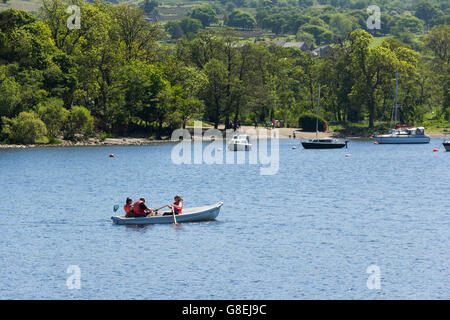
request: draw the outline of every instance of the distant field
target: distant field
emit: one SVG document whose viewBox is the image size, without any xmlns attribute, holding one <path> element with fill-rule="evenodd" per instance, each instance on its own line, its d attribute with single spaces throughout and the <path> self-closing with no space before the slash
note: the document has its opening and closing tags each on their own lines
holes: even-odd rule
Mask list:
<svg viewBox="0 0 450 320">
<path fill-rule="evenodd" d="M 11 8 L 28 11 L 31 12 L 37 12 L 41 5 L 41 0 L 14 0 L 10 1 L 6 4 L 0 3 L 0 10 L 3 10 Z"/>
</svg>

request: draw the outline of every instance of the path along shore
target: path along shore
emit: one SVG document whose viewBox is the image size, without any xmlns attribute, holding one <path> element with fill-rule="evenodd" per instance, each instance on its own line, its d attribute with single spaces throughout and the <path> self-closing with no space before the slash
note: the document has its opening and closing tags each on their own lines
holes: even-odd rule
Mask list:
<svg viewBox="0 0 450 320">
<path fill-rule="evenodd" d="M 97 138 L 90 138 L 84 141 L 73 141 L 63 140 L 62 143 L 54 144 L 0 144 L 0 149 L 16 149 L 31 148 L 54 147 L 68 147 L 91 146 L 122 146 L 145 145 L 152 145 L 162 143 L 175 143 L 168 138 L 160 140 L 149 138 L 121 137 L 116 138 L 108 138 L 101 140 Z M 297 139 L 315 138 L 315 132 L 304 132 L 297 128 L 277 128 L 278 130 L 280 139 L 292 139 L 294 131 Z M 260 137 L 265 135 L 270 139 L 271 129 L 259 127 L 255 130 L 255 128 L 251 126 L 242 126 L 239 130 L 240 133 L 248 133 L 251 137 L 255 138 L 257 133 Z M 343 137 L 332 132 L 319 132 L 319 138 L 334 137 Z M 444 138 L 447 136 L 442 133 L 426 133 L 432 138 Z M 346 137 L 347 139 L 354 140 L 362 139 L 369 140 L 372 138 L 362 137 Z M 205 141 L 210 141 L 210 138 L 206 138 Z M 192 138 L 195 140 L 198 138 Z"/>
</svg>

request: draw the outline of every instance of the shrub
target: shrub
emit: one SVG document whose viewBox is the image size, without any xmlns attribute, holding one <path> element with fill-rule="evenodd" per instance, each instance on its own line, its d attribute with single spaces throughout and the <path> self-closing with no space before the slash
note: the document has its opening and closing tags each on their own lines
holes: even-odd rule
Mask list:
<svg viewBox="0 0 450 320">
<path fill-rule="evenodd" d="M 22 112 L 16 117 L 11 119 L 6 117 L 2 117 L 3 126 L 2 133 L 6 138 L 8 142 L 15 143 L 31 144 L 36 143 L 45 143 L 49 140 L 46 138 L 47 130 L 44 122 L 33 112 Z"/>
<path fill-rule="evenodd" d="M 299 127 L 301 127 L 304 131 L 311 132 L 315 132 L 316 130 L 316 115 L 312 113 L 308 112 L 301 114 L 298 121 Z M 324 131 L 324 124 L 326 123 L 320 116 L 319 118 L 319 122 L 318 127 L 319 131 Z"/>
<path fill-rule="evenodd" d="M 70 139 L 74 138 L 76 134 L 80 134 L 86 138 L 93 133 L 94 125 L 94 120 L 89 110 L 84 107 L 78 106 L 72 108 L 68 116 L 66 135 L 66 138 Z"/>
<path fill-rule="evenodd" d="M 37 106 L 37 111 L 41 120 L 45 123 L 50 137 L 54 138 L 58 136 L 67 120 L 69 113 L 69 111 L 63 107 L 63 100 L 56 98 L 51 98 L 42 103 Z"/>
</svg>

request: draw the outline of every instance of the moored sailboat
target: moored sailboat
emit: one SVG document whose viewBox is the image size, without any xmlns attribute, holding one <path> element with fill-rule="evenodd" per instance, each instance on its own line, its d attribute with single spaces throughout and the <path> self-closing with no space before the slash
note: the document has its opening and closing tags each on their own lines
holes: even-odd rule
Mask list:
<svg viewBox="0 0 450 320">
<path fill-rule="evenodd" d="M 305 149 L 334 149 L 338 148 L 347 147 L 347 142 L 349 141 L 344 141 L 339 139 L 331 138 L 325 138 L 319 139 L 318 136 L 319 131 L 318 128 L 319 116 L 320 94 L 320 84 L 319 82 L 318 95 L 317 113 L 316 122 L 316 137 L 313 139 L 303 139 L 301 143 Z"/>
<path fill-rule="evenodd" d="M 421 144 L 430 142 L 430 137 L 425 134 L 425 128 L 421 127 L 416 127 L 408 125 L 401 125 L 397 124 L 398 104 L 397 105 L 398 85 L 398 70 L 396 76 L 395 101 L 394 113 L 395 115 L 394 123 L 395 127 L 388 134 L 380 135 L 375 135 L 374 137 L 378 144 Z"/>
</svg>

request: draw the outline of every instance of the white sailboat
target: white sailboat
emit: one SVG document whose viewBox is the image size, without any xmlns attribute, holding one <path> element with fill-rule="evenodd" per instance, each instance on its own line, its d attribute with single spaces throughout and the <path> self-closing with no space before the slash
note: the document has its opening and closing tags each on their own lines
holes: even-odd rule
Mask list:
<svg viewBox="0 0 450 320">
<path fill-rule="evenodd" d="M 398 104 L 397 105 L 398 85 L 398 72 L 397 70 L 396 77 L 395 102 L 395 118 L 394 123 L 395 127 L 391 130 L 389 134 L 379 135 L 375 135 L 374 137 L 379 144 L 421 144 L 430 142 L 430 137 L 425 134 L 425 129 L 422 127 L 417 127 L 406 125 L 401 125 L 397 124 Z"/>
</svg>

